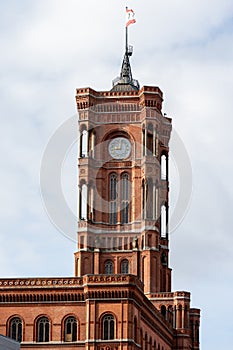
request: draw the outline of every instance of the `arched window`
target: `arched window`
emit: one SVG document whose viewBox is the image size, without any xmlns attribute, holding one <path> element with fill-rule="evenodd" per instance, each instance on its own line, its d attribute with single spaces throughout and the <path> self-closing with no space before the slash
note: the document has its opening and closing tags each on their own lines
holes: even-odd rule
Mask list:
<svg viewBox="0 0 233 350">
<path fill-rule="evenodd" d="M 49 342 L 50 338 L 50 323 L 47 317 L 41 317 L 37 322 L 37 342 Z"/>
<path fill-rule="evenodd" d="M 148 155 L 152 155 L 153 153 L 153 125 L 151 124 L 149 124 L 147 130 L 147 151 Z"/>
<path fill-rule="evenodd" d="M 127 173 L 124 173 L 121 178 L 121 223 L 124 224 L 129 222 L 129 177 Z"/>
<path fill-rule="evenodd" d="M 141 328 L 140 330 L 140 341 L 141 349 L 143 349 L 143 332 Z"/>
<path fill-rule="evenodd" d="M 152 350 L 152 337 L 150 337 L 149 344 L 149 349 Z"/>
<path fill-rule="evenodd" d="M 147 350 L 148 350 L 148 337 L 146 332 L 145 337 L 145 345 L 144 349 Z"/>
<path fill-rule="evenodd" d="M 170 304 L 170 307 L 169 305 L 167 311 L 168 315 L 168 319 L 169 323 L 173 325 L 173 308 Z"/>
<path fill-rule="evenodd" d="M 87 157 L 88 151 L 88 134 L 87 130 L 83 130 L 81 133 L 80 142 L 80 157 L 82 158 Z"/>
<path fill-rule="evenodd" d="M 9 337 L 19 342 L 23 341 L 22 340 L 22 321 L 19 317 L 15 317 L 11 319 L 9 329 Z"/>
<path fill-rule="evenodd" d="M 109 314 L 108 314 L 104 316 L 103 321 L 103 339 L 106 340 L 114 339 L 114 335 L 115 321 L 113 315 Z"/>
<path fill-rule="evenodd" d="M 161 179 L 163 180 L 167 180 L 167 159 L 166 155 L 162 155 L 161 158 Z"/>
<path fill-rule="evenodd" d="M 161 307 L 161 314 L 164 315 L 162 316 L 166 318 L 166 308 L 163 304 Z"/>
<path fill-rule="evenodd" d="M 147 257 L 143 256 L 141 262 L 141 279 L 143 283 L 144 281 L 145 274 L 146 268 L 146 258 Z"/>
<path fill-rule="evenodd" d="M 147 181 L 147 203 L 146 205 L 147 209 L 146 218 L 151 219 L 153 218 L 153 182 L 151 178 L 148 178 Z"/>
<path fill-rule="evenodd" d="M 117 224 L 117 178 L 116 174 L 111 174 L 110 177 L 110 186 L 109 190 L 110 198 L 110 224 L 114 225 Z"/>
<path fill-rule="evenodd" d="M 89 146 L 88 144 L 89 148 L 88 146 L 89 150 L 89 157 L 90 155 L 93 159 L 95 156 L 95 132 L 92 128 L 92 130 L 89 130 Z"/>
<path fill-rule="evenodd" d="M 161 210 L 161 236 L 162 238 L 166 238 L 167 236 L 167 210 L 166 205 L 162 205 Z"/>
<path fill-rule="evenodd" d="M 113 274 L 113 262 L 111 260 L 107 260 L 105 263 L 105 274 L 109 274 L 107 275 Z"/>
<path fill-rule="evenodd" d="M 146 237 L 142 236 L 141 241 L 141 250 L 145 249 L 144 248 L 144 242 L 145 238 Z"/>
<path fill-rule="evenodd" d="M 90 185 L 89 189 L 88 198 L 89 196 L 88 205 L 88 212 L 89 220 L 94 221 L 95 219 L 95 206 L 94 189 L 93 185 Z"/>
<path fill-rule="evenodd" d="M 155 192 L 154 201 L 154 217 L 157 221 L 158 217 L 158 211 L 159 195 L 159 190 L 155 185 L 154 187 Z"/>
<path fill-rule="evenodd" d="M 76 317 L 69 317 L 65 320 L 64 329 L 64 341 L 67 342 L 72 342 L 77 341 L 77 322 L 75 318 Z"/>
<path fill-rule="evenodd" d="M 142 218 L 145 219 L 147 218 L 147 201 L 148 191 L 148 187 L 146 182 L 144 178 L 142 181 Z"/>
<path fill-rule="evenodd" d="M 129 272 L 129 263 L 127 259 L 124 259 L 121 263 L 121 273 L 124 274 L 128 274 Z"/>
<path fill-rule="evenodd" d="M 165 252 L 163 252 L 161 256 L 161 264 L 166 266 L 167 264 L 167 256 Z"/>
<path fill-rule="evenodd" d="M 145 131 L 145 127 L 143 124 L 142 137 L 142 154 L 144 157 L 146 152 L 144 151 L 146 150 L 145 143 L 146 139 L 145 135 L 146 135 Z"/>
<path fill-rule="evenodd" d="M 177 319 L 178 323 L 177 324 L 177 328 L 182 328 L 182 305 L 178 305 L 177 314 L 178 314 L 177 317 L 178 315 Z"/>
<path fill-rule="evenodd" d="M 80 219 L 82 220 L 86 220 L 87 218 L 87 194 L 88 196 L 87 190 L 87 186 L 86 184 L 82 184 L 80 190 L 80 198 L 79 203 Z"/>
</svg>

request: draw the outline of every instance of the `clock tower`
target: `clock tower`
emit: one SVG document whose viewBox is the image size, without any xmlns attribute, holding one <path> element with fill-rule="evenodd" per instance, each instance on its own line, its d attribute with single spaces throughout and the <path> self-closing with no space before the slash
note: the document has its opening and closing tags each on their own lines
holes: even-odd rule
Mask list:
<svg viewBox="0 0 233 350">
<path fill-rule="evenodd" d="M 77 100 L 79 131 L 80 135 L 79 144 L 78 174 L 79 178 L 79 195 L 78 250 L 75 254 L 75 275 L 80 277 L 86 274 L 116 274 L 129 273 L 138 277 L 144 284 L 144 293 L 148 295 L 157 292 L 169 292 L 171 288 L 171 271 L 169 264 L 168 218 L 169 200 L 168 164 L 169 150 L 169 141 L 171 130 L 171 119 L 163 115 L 162 111 L 163 93 L 157 86 L 145 86 L 140 88 L 138 81 L 133 79 L 129 60 L 132 53 L 132 48 L 127 46 L 123 61 L 120 77 L 114 80 L 112 90 L 98 92 L 90 88 L 77 89 L 76 102 Z"/>
</svg>

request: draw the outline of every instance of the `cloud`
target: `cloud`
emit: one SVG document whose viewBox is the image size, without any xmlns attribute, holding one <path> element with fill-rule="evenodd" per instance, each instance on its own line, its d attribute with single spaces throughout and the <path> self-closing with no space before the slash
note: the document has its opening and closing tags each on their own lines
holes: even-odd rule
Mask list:
<svg viewBox="0 0 233 350">
<path fill-rule="evenodd" d="M 1 275 L 71 275 L 73 271 L 73 253 L 77 247 L 54 229 L 44 212 L 40 197 L 39 184 L 40 163 L 46 144 L 53 133 L 62 122 L 76 113 L 74 94 L 76 87 L 90 86 L 96 89 L 111 89 L 111 80 L 119 74 L 124 48 L 124 1 L 88 0 L 84 1 L 68 0 L 12 1 L 0 2 L 1 46 L 0 66 L 1 124 L 0 153 L 1 158 L 0 189 L 1 206 L 0 221 L 0 249 Z M 233 124 L 232 117 L 233 63 L 232 33 L 233 4 L 231 0 L 216 1 L 212 0 L 200 1 L 168 0 L 161 2 L 133 0 L 128 3 L 136 12 L 137 23 L 130 27 L 129 40 L 134 46 L 134 54 L 131 60 L 134 76 L 143 84 L 159 85 L 164 92 L 164 111 L 173 118 L 173 126 L 182 138 L 192 162 L 193 174 L 193 196 L 188 214 L 179 228 L 171 237 L 171 264 L 173 268 L 174 288 L 192 290 L 194 304 L 203 307 L 202 328 L 203 346 L 214 350 L 222 347 L 222 339 L 226 339 L 223 347 L 228 350 L 232 340 L 231 331 L 220 322 L 224 318 L 230 325 L 231 315 L 225 311 L 229 308 L 227 299 L 232 288 L 232 274 L 233 260 L 230 248 L 232 244 L 232 203 L 233 197 L 232 174 Z M 69 205 L 74 208 L 75 183 L 71 185 L 71 178 L 76 176 L 71 156 L 64 165 L 63 185 Z M 225 296 L 222 310 L 216 303 L 218 295 Z M 216 328 L 220 334 L 213 344 L 211 340 Z M 172 192 L 171 198 L 176 201 L 176 193 Z M 173 183 L 171 178 L 171 192 Z"/>
</svg>

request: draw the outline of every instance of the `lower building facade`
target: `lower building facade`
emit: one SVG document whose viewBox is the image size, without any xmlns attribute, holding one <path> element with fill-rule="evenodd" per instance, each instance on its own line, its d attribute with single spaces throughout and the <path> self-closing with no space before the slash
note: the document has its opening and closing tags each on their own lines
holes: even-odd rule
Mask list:
<svg viewBox="0 0 233 350">
<path fill-rule="evenodd" d="M 190 293 L 186 292 L 162 293 L 156 293 L 148 297 L 144 295 L 142 282 L 134 275 L 86 275 L 80 278 L 0 279 L 0 333 L 20 341 L 22 349 L 75 349 L 73 348 L 100 350 L 140 349 L 151 350 L 199 349 L 199 332 L 200 310 L 190 308 Z"/>
</svg>

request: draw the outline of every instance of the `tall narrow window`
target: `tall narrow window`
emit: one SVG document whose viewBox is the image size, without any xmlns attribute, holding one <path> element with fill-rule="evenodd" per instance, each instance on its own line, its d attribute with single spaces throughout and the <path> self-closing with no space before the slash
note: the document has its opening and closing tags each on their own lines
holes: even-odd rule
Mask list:
<svg viewBox="0 0 233 350">
<path fill-rule="evenodd" d="M 95 134 L 94 130 L 90 130 L 92 131 L 89 131 L 89 146 L 88 144 L 89 152 L 89 157 L 90 155 L 93 159 L 95 156 Z"/>
<path fill-rule="evenodd" d="M 137 328 L 137 321 L 136 317 L 134 317 L 133 332 L 133 338 L 136 343 L 138 339 Z"/>
<path fill-rule="evenodd" d="M 158 211 L 159 195 L 159 189 L 157 188 L 155 188 L 155 192 L 154 207 L 154 217 L 157 221 L 158 217 Z"/>
<path fill-rule="evenodd" d="M 148 192 L 147 195 L 147 211 L 146 218 L 151 219 L 153 218 L 153 182 L 151 178 L 150 177 L 147 181 Z"/>
<path fill-rule="evenodd" d="M 145 182 L 143 178 L 142 185 L 142 219 L 146 218 L 145 217 Z"/>
<path fill-rule="evenodd" d="M 72 342 L 77 341 L 77 322 L 75 318 L 76 317 L 69 317 L 65 320 L 64 337 L 64 341 L 67 342 Z"/>
<path fill-rule="evenodd" d="M 50 332 L 50 324 L 48 318 L 44 317 L 43 317 L 39 319 L 37 323 L 37 341 L 40 342 L 49 342 Z"/>
<path fill-rule="evenodd" d="M 168 320 L 171 325 L 173 325 L 173 309 L 171 305 L 169 306 L 167 312 L 168 310 Z"/>
<path fill-rule="evenodd" d="M 141 349 L 143 349 L 143 332 L 141 328 L 140 330 L 140 337 Z"/>
<path fill-rule="evenodd" d="M 146 269 L 145 270 L 146 264 L 146 259 L 145 255 L 142 259 L 142 260 L 141 264 L 142 262 L 141 269 L 141 278 L 142 282 L 144 282 L 144 278 Z"/>
<path fill-rule="evenodd" d="M 149 344 L 149 349 L 152 350 L 152 337 L 150 337 Z"/>
<path fill-rule="evenodd" d="M 161 314 L 162 314 L 164 318 L 166 318 L 167 312 L 166 308 L 163 304 L 161 307 Z"/>
<path fill-rule="evenodd" d="M 117 224 L 117 178 L 116 174 L 112 174 L 110 177 L 110 186 L 109 190 L 110 194 L 110 224 L 114 225 Z"/>
<path fill-rule="evenodd" d="M 196 338 L 196 342 L 200 343 L 199 342 L 199 324 L 197 321 L 195 324 L 195 328 L 196 332 L 195 331 L 196 335 L 195 333 Z"/>
<path fill-rule="evenodd" d="M 80 143 L 80 157 L 82 158 L 87 157 L 88 151 L 88 134 L 87 130 L 83 130 L 81 134 Z"/>
<path fill-rule="evenodd" d="M 81 186 L 80 201 L 80 219 L 82 220 L 86 220 L 87 218 L 87 186 L 88 185 L 84 184 Z"/>
<path fill-rule="evenodd" d="M 147 350 L 148 350 L 148 337 L 146 332 L 145 337 L 145 345 L 144 349 Z"/>
<path fill-rule="evenodd" d="M 162 155 L 161 158 L 161 179 L 163 180 L 167 180 L 167 159 L 166 155 Z"/>
<path fill-rule="evenodd" d="M 95 211 L 94 206 L 95 208 L 94 201 L 94 190 L 93 186 L 90 186 L 89 188 L 89 192 L 88 197 L 89 195 L 88 206 L 88 212 L 89 220 L 94 221 L 95 219 Z"/>
<path fill-rule="evenodd" d="M 193 321 L 190 321 L 191 336 L 192 341 L 193 343 L 195 341 L 194 337 L 195 333 L 195 323 L 194 325 Z"/>
<path fill-rule="evenodd" d="M 167 263 L 167 257 L 165 252 L 163 252 L 161 256 L 161 261 L 162 265 L 165 265 L 166 267 Z"/>
<path fill-rule="evenodd" d="M 129 177 L 127 173 L 126 173 L 122 175 L 121 182 L 121 223 L 124 224 L 129 222 Z"/>
<path fill-rule="evenodd" d="M 148 155 L 152 155 L 153 153 L 153 128 L 152 124 L 150 124 L 148 125 L 147 134 L 147 151 Z"/>
<path fill-rule="evenodd" d="M 165 205 L 162 205 L 161 210 L 161 236 L 162 238 L 166 238 L 167 236 L 167 209 Z"/>
<path fill-rule="evenodd" d="M 145 138 L 146 140 L 145 135 L 145 128 L 143 125 L 142 136 L 142 155 L 145 156 L 145 148 L 146 150 L 145 143 Z"/>
<path fill-rule="evenodd" d="M 113 262 L 111 260 L 107 260 L 105 263 L 105 274 L 109 274 L 107 275 L 113 274 Z"/>
<path fill-rule="evenodd" d="M 124 274 L 128 274 L 129 272 L 129 263 L 127 259 L 124 259 L 121 263 L 121 273 Z"/>
<path fill-rule="evenodd" d="M 11 338 L 19 342 L 23 341 L 22 340 L 22 321 L 19 317 L 15 317 L 10 321 L 9 336 Z"/>
<path fill-rule="evenodd" d="M 182 325 L 182 305 L 178 305 L 178 311 L 177 309 L 178 317 L 177 322 L 178 320 L 177 328 L 183 328 Z"/>
<path fill-rule="evenodd" d="M 144 178 L 142 182 L 142 218 L 145 219 L 147 218 L 147 207 L 148 191 L 148 185 Z"/>
<path fill-rule="evenodd" d="M 109 314 L 107 315 L 105 315 L 103 319 L 103 339 L 106 340 L 114 339 L 114 319 L 113 315 Z"/>
</svg>

